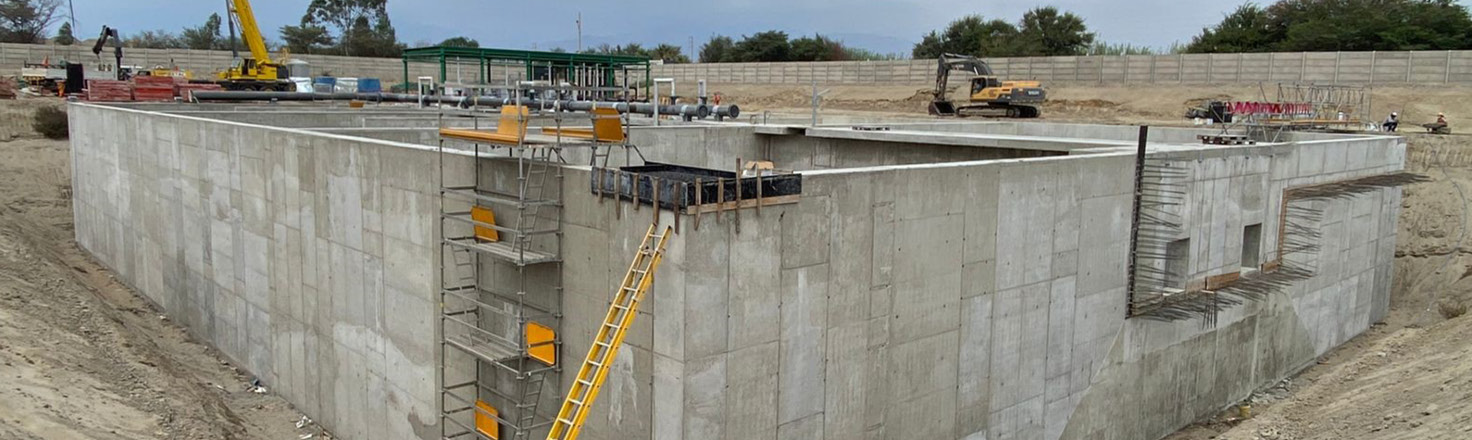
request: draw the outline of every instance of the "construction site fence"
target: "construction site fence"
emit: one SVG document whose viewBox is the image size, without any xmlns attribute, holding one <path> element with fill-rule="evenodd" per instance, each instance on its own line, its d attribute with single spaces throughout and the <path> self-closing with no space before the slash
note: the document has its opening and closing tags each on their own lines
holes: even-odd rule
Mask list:
<svg viewBox="0 0 1472 440">
<path fill-rule="evenodd" d="M 1447 84 L 1472 84 L 1472 51 L 1396 51 L 1392 52 L 1314 52 L 986 58 L 996 74 L 1008 79 L 1031 79 L 1057 85 L 1076 84 L 1242 84 L 1264 82 L 1301 82 L 1366 85 L 1385 84 L 1420 85 Z M 702 79 L 712 83 L 795 84 L 932 85 L 937 70 L 935 59 L 906 60 L 810 62 L 664 64 L 652 66 L 652 76 L 691 84 Z M 400 58 L 367 58 L 314 54 L 291 54 L 295 58 L 311 63 L 314 75 L 381 78 L 384 83 L 412 82 L 412 77 L 439 76 L 439 65 L 431 63 L 409 63 L 409 79 L 405 78 Z M 181 49 L 125 49 L 124 64 L 152 67 L 174 65 L 194 72 L 197 77 L 211 74 L 231 64 L 231 52 Z M 0 44 L 0 69 L 8 75 L 18 74 L 23 64 L 63 60 L 86 63 L 111 62 L 111 49 L 103 53 L 101 59 L 91 53 L 90 46 Z M 479 66 L 449 67 L 446 76 L 453 80 L 473 81 Z M 488 80 L 500 79 L 499 67 L 492 67 Z"/>
</svg>

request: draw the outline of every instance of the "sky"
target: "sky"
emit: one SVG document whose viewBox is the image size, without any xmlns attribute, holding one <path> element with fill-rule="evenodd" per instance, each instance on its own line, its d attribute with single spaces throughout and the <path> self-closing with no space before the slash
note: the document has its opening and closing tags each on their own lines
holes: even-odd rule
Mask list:
<svg viewBox="0 0 1472 440">
<path fill-rule="evenodd" d="M 713 35 L 739 36 L 772 29 L 782 30 L 795 37 L 817 33 L 837 37 L 849 45 L 884 53 L 908 53 L 913 44 L 931 30 L 940 29 L 953 20 L 971 13 L 1016 22 L 1026 10 L 1039 6 L 1054 6 L 1084 17 L 1086 25 L 1103 41 L 1163 48 L 1175 42 L 1185 43 L 1241 4 L 1233 1 L 1203 0 L 1060 0 L 1038 3 L 996 0 L 666 0 L 388 0 L 389 13 L 400 39 L 412 45 L 462 35 L 478 40 L 483 47 L 548 50 L 557 46 L 571 50 L 577 47 L 577 16 L 581 12 L 583 45 L 639 43 L 647 46 L 666 42 L 684 47 L 689 54 L 692 37 L 696 49 Z M 202 24 L 211 12 L 224 12 L 225 0 L 70 0 L 75 10 L 78 38 L 89 38 L 105 24 L 119 29 L 123 33 L 162 29 L 173 32 Z M 279 42 L 279 27 L 298 23 L 310 0 L 251 0 L 264 34 Z"/>
</svg>

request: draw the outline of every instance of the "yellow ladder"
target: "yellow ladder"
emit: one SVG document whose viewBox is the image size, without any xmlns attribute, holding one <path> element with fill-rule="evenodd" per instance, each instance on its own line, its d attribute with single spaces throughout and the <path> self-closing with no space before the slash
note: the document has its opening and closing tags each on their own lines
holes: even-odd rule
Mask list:
<svg viewBox="0 0 1472 440">
<path fill-rule="evenodd" d="M 661 260 L 667 239 L 672 233 L 672 227 L 666 227 L 662 234 L 656 235 L 657 224 L 651 224 L 627 273 L 614 297 L 603 323 L 597 332 L 593 343 L 559 411 L 548 435 L 547 440 L 572 440 L 578 437 L 590 408 L 607 377 L 609 369 L 625 336 L 627 328 L 632 325 L 639 305 L 653 282 L 653 275 Z"/>
</svg>

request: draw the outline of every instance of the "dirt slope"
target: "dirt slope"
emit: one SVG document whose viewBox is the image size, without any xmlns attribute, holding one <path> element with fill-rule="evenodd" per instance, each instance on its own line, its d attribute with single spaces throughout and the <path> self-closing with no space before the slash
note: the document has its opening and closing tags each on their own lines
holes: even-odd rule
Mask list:
<svg viewBox="0 0 1472 440">
<path fill-rule="evenodd" d="M 54 100 L 0 101 L 0 232 L 0 439 L 297 439 L 308 433 L 323 439 L 322 432 L 312 424 L 297 428 L 301 415 L 280 398 L 247 390 L 251 378 L 242 375 L 208 348 L 193 341 L 178 327 L 87 257 L 73 242 L 68 143 L 37 138 L 29 129 L 30 111 L 41 105 L 56 105 Z"/>
</svg>

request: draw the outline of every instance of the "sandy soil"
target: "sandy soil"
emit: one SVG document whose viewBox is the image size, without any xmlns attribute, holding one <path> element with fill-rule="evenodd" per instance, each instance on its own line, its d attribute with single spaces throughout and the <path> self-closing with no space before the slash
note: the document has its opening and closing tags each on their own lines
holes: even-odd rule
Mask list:
<svg viewBox="0 0 1472 440">
<path fill-rule="evenodd" d="M 295 426 L 302 416 L 277 396 L 248 391 L 250 381 L 205 345 L 199 344 L 78 249 L 72 239 L 67 142 L 38 139 L 29 128 L 29 112 L 41 105 L 55 105 L 55 100 L 0 101 L 0 380 L 0 438 L 247 439 L 287 439 L 326 435 L 313 425 Z M 1465 198 L 1472 198 L 1472 136 L 1433 136 L 1412 134 L 1409 168 L 1434 180 L 1405 189 L 1391 313 L 1386 321 L 1323 358 L 1319 365 L 1252 397 L 1254 418 L 1240 421 L 1234 409 L 1177 433 L 1170 439 L 1472 439 L 1472 342 L 1472 314 L 1448 320 L 1442 314 L 1472 301 L 1472 257 L 1461 244 L 1472 240 Z M 1184 124 L 1178 115 L 1199 101 L 1213 98 L 1258 99 L 1263 93 L 1255 87 L 1050 88 L 1051 101 L 1044 107 L 1044 119 L 1070 122 Z M 827 86 L 823 108 L 826 113 L 923 117 L 928 96 L 918 87 Z M 1405 123 L 1432 119 L 1437 111 L 1447 112 L 1455 128 L 1461 115 L 1472 115 L 1468 88 L 1381 88 L 1373 93 L 1376 112 L 1401 111 Z M 718 84 L 711 86 L 750 114 L 766 111 L 807 115 L 811 88 Z"/>
<path fill-rule="evenodd" d="M 55 99 L 27 99 L 0 102 L 0 229 L 0 439 L 297 439 L 309 434 L 318 439 L 327 437 L 311 422 L 297 428 L 303 416 L 278 396 L 251 391 L 251 378 L 242 374 L 209 348 L 190 339 L 184 331 L 87 257 L 73 242 L 68 143 L 38 138 L 29 128 L 30 112 L 42 105 L 58 105 Z"/>
</svg>

